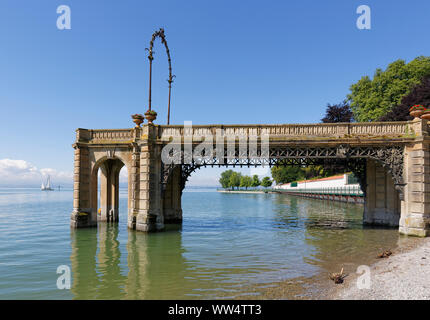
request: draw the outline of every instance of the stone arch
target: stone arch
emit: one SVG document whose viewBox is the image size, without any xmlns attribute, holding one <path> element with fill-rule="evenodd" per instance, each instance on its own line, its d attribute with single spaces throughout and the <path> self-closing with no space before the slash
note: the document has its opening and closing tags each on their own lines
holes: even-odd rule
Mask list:
<svg viewBox="0 0 430 320">
<path fill-rule="evenodd" d="M 92 210 L 96 216 L 98 221 L 115 222 L 119 222 L 119 178 L 120 172 L 123 167 L 126 167 L 128 171 L 128 191 L 130 194 L 130 170 L 127 164 L 127 160 L 120 155 L 112 153 L 107 150 L 105 155 L 93 154 L 93 159 L 90 172 L 91 175 L 90 180 L 90 205 Z M 99 197 L 99 169 L 100 171 L 100 200 Z M 128 203 L 128 208 L 130 208 L 130 203 Z"/>
</svg>

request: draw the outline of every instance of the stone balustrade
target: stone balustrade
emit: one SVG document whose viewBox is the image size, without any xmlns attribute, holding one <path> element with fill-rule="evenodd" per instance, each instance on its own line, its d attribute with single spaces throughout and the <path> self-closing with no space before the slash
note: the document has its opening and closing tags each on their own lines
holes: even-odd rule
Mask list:
<svg viewBox="0 0 430 320">
<path fill-rule="evenodd" d="M 135 129 L 97 129 L 93 130 L 81 129 L 77 129 L 77 142 L 104 143 L 117 143 L 115 142 L 122 143 L 132 141 L 134 137 Z"/>
<path fill-rule="evenodd" d="M 187 135 L 200 136 L 205 136 L 209 135 L 216 136 L 217 132 L 223 132 L 222 134 L 226 136 L 257 136 L 268 135 L 271 137 L 304 138 L 323 137 L 333 138 L 344 137 L 392 137 L 396 138 L 401 137 L 413 136 L 415 133 L 413 129 L 413 122 L 389 122 L 355 123 L 311 124 L 259 125 L 194 125 L 189 127 L 181 125 L 158 125 L 154 126 L 155 132 L 157 137 L 162 140 L 167 140 L 171 137 L 175 137 Z M 138 139 L 139 135 L 134 128 L 131 129 L 99 129 L 95 130 L 77 129 L 77 141 L 83 141 L 93 143 L 119 143 L 130 142 L 136 137 Z"/>
<path fill-rule="evenodd" d="M 158 126 L 158 137 L 163 138 L 168 137 L 183 136 L 184 134 L 198 136 L 211 135 L 215 136 L 217 132 L 222 129 L 224 135 L 231 135 L 238 136 L 242 135 L 253 136 L 259 136 L 264 135 L 288 137 L 338 137 L 347 135 L 358 136 L 393 136 L 397 137 L 414 134 L 411 128 L 411 122 L 403 122 L 358 123 L 318 124 L 298 124 L 276 125 L 193 125 L 192 128 L 177 125 L 163 126 Z"/>
</svg>

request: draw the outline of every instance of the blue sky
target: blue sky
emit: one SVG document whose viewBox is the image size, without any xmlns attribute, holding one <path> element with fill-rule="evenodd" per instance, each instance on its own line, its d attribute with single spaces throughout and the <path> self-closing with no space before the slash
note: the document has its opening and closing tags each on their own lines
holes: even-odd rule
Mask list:
<svg viewBox="0 0 430 320">
<path fill-rule="evenodd" d="M 173 72 L 177 77 L 173 85 L 171 122 L 177 125 L 189 120 L 196 124 L 222 123 L 227 124 L 266 123 L 314 123 L 322 118 L 327 103 L 336 103 L 344 100 L 350 85 L 365 75 L 372 75 L 377 66 L 383 68 L 396 59 L 410 60 L 420 55 L 428 55 L 430 48 L 428 39 L 430 2 L 422 0 L 399 1 L 395 0 L 257 1 L 121 1 L 47 0 L 39 1 L 1 0 L 0 5 L 0 134 L 1 138 L 0 159 L 22 160 L 37 172 L 44 168 L 62 174 L 65 180 L 72 171 L 75 128 L 132 128 L 131 113 L 142 113 L 147 109 L 148 91 L 148 63 L 146 51 L 152 32 L 164 26 L 173 61 Z M 167 60 L 163 49 L 157 41 L 153 71 L 153 108 L 159 113 L 158 124 L 165 124 L 167 104 Z M 356 28 L 357 6 L 365 4 L 372 9 L 372 30 L 360 30 Z M 57 30 L 58 5 L 68 5 L 71 9 L 71 30 Z M 202 170 L 195 177 L 196 181 L 214 180 L 220 171 Z M 0 184 L 21 171 L 14 171 L 6 178 L 7 165 L 3 165 L 3 172 L 0 164 Z"/>
</svg>

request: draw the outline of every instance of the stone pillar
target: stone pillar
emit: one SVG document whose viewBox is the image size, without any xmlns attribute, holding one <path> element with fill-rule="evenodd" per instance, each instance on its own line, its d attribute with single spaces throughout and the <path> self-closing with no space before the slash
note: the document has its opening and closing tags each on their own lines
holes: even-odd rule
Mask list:
<svg viewBox="0 0 430 320">
<path fill-rule="evenodd" d="M 111 206 L 110 210 L 109 219 L 108 221 L 113 222 L 118 222 L 119 220 L 119 178 L 120 172 L 123 166 L 123 164 L 120 160 L 116 160 L 112 165 L 111 174 L 111 182 L 110 186 L 111 196 Z"/>
<path fill-rule="evenodd" d="M 400 225 L 399 230 L 401 234 L 424 237 L 430 235 L 430 155 L 428 142 L 424 140 L 406 148 L 405 152 L 404 171 L 405 180 L 406 184 L 405 189 L 405 199 L 402 203 L 401 212 Z"/>
<path fill-rule="evenodd" d="M 77 142 L 73 146 L 75 150 L 74 153 L 74 178 L 73 211 L 71 215 L 71 228 L 91 227 L 97 225 L 97 213 L 91 208 L 90 201 L 90 166 L 89 151 L 87 147 L 79 144 L 80 139 L 81 140 L 87 139 L 88 130 L 82 129 L 77 129 Z"/>
<path fill-rule="evenodd" d="M 137 144 L 133 144 L 133 149 L 131 169 L 129 172 L 129 205 L 128 220 L 127 224 L 129 229 L 136 229 L 136 221 L 139 209 L 140 183 L 140 148 Z"/>
<path fill-rule="evenodd" d="M 368 225 L 375 225 L 395 227 L 399 226 L 400 212 L 400 201 L 398 192 L 395 188 L 394 182 L 391 176 L 381 164 L 373 160 L 367 160 L 366 171 L 367 189 L 365 203 L 363 222 Z"/>
<path fill-rule="evenodd" d="M 167 185 L 164 193 L 163 202 L 164 224 L 177 224 L 182 223 L 181 193 L 181 169 L 178 165 L 173 171 Z"/>
<path fill-rule="evenodd" d="M 119 177 L 120 171 L 124 164 L 120 160 L 114 159 L 116 160 L 110 159 L 106 160 L 100 168 L 101 173 L 100 178 L 101 178 L 100 185 L 101 189 L 100 192 L 100 211 L 98 215 L 98 221 L 115 222 L 119 222 Z"/>
<path fill-rule="evenodd" d="M 136 230 L 146 232 L 162 230 L 164 227 L 164 221 L 162 211 L 161 186 L 161 146 L 156 144 L 156 127 L 150 123 L 143 126 L 142 134 L 142 138 L 139 143 L 140 145 L 140 180 L 139 205 L 138 214 L 136 218 Z"/>
<path fill-rule="evenodd" d="M 108 219 L 109 213 L 111 209 L 111 197 L 110 188 L 111 182 L 110 167 L 107 161 L 100 166 L 100 205 L 98 213 L 98 221 L 102 221 L 106 222 Z M 97 200 L 98 196 L 96 191 L 98 186 L 94 185 L 98 182 L 94 181 L 93 185 L 94 191 L 94 197 L 93 206 L 97 207 Z M 97 173 L 96 171 L 94 178 L 97 178 Z"/>
</svg>

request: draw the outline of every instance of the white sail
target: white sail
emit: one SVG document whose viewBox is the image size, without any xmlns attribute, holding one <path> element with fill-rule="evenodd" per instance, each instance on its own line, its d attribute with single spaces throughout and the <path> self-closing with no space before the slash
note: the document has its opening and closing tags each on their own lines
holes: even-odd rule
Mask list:
<svg viewBox="0 0 430 320">
<path fill-rule="evenodd" d="M 48 176 L 46 183 L 46 185 L 43 181 L 42 183 L 41 188 L 42 191 L 51 191 L 53 190 L 51 186 L 50 176 Z"/>
</svg>

